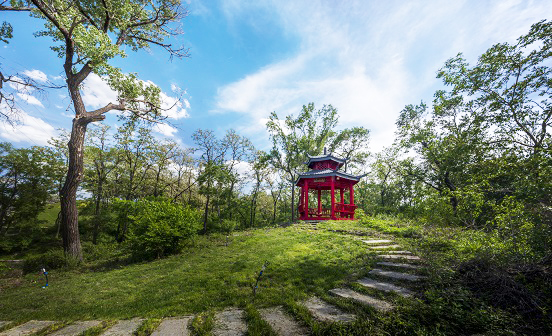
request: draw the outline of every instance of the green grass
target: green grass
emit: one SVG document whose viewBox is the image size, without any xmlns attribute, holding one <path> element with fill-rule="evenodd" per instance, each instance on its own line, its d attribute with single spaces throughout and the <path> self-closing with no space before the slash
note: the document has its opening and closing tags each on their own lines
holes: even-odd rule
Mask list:
<svg viewBox="0 0 552 336">
<path fill-rule="evenodd" d="M 320 223 L 317 230 L 300 230 L 295 227 L 262 229 L 235 232 L 226 247 L 226 236 L 216 234 L 199 237 L 180 254 L 149 262 L 129 263 L 127 252 L 116 244 L 103 243 L 98 245 L 84 244 L 87 262 L 76 270 L 50 270 L 50 287 L 42 289 L 43 279 L 37 272 L 27 274 L 21 286 L 4 290 L 0 295 L 0 320 L 23 321 L 34 319 L 47 319 L 67 322 L 72 320 L 99 319 L 107 322 L 88 334 L 99 334 L 118 319 L 141 317 L 146 319 L 138 334 L 149 335 L 164 317 L 194 315 L 190 325 L 193 335 L 211 335 L 215 313 L 227 307 L 244 308 L 249 335 L 273 335 L 273 329 L 259 316 L 258 309 L 280 305 L 300 323 L 307 327 L 312 335 L 448 335 L 466 334 L 507 335 L 530 333 L 536 335 L 549 333 L 550 326 L 540 320 L 531 321 L 541 324 L 528 329 L 520 315 L 498 308 L 476 296 L 460 281 L 455 266 L 478 255 L 489 241 L 485 232 L 458 229 L 431 227 L 390 218 L 365 218 L 359 221 L 332 221 Z M 406 299 L 394 294 L 364 288 L 353 282 L 363 277 L 375 266 L 377 252 L 368 249 L 360 240 L 373 237 L 390 238 L 422 257 L 427 269 L 420 273 L 428 276 L 427 281 L 408 287 L 420 293 L 419 297 Z M 360 318 L 348 325 L 317 322 L 300 302 L 313 294 Z M 346 287 L 392 302 L 397 308 L 382 314 L 360 304 L 328 295 L 328 289 Z M 257 295 L 253 297 L 253 285 L 265 261 L 269 262 L 260 281 Z"/>
<path fill-rule="evenodd" d="M 50 227 L 54 227 L 58 214 L 60 210 L 60 205 L 59 203 L 56 203 L 52 204 L 47 204 L 43 212 L 41 212 L 38 216 L 38 220 L 40 221 L 44 221 L 43 228 Z"/>
<path fill-rule="evenodd" d="M 291 229 L 261 229 L 250 231 L 238 232 L 231 238 L 229 246 L 225 246 L 225 236 L 200 237 L 193 246 L 188 248 L 178 255 L 156 261 L 131 264 L 127 266 L 107 265 L 101 272 L 85 268 L 77 271 L 50 271 L 50 287 L 41 289 L 42 280 L 36 273 L 27 275 L 22 286 L 3 291 L 0 306 L 0 319 L 97 319 L 128 318 L 137 316 L 152 318 L 191 314 L 232 306 L 244 307 L 249 301 L 261 306 L 272 306 L 282 304 L 287 301 L 304 299 L 311 293 L 328 290 L 344 282 L 349 275 L 369 264 L 369 259 L 361 242 L 332 232 L 320 231 L 308 233 Z M 252 297 L 252 288 L 257 275 L 266 260 L 270 263 L 262 276 L 256 298 Z"/>
</svg>

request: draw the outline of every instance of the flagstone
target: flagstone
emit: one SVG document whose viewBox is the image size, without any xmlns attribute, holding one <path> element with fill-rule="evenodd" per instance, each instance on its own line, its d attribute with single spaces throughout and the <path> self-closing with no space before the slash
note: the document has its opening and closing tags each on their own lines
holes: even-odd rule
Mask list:
<svg viewBox="0 0 552 336">
<path fill-rule="evenodd" d="M 421 266 L 403 263 L 387 262 L 378 262 L 377 265 L 384 266 L 395 267 L 411 269 L 421 269 Z"/>
<path fill-rule="evenodd" d="M 57 336 L 76 336 L 91 328 L 98 326 L 102 323 L 102 321 L 94 320 L 87 321 L 78 321 L 59 330 L 50 335 Z"/>
<path fill-rule="evenodd" d="M 393 241 L 384 239 L 379 239 L 375 240 L 363 240 L 361 241 L 367 244 L 380 244 L 393 243 Z"/>
<path fill-rule="evenodd" d="M 370 306 L 380 311 L 387 311 L 393 308 L 393 305 L 385 301 L 377 299 L 367 295 L 359 293 L 349 289 L 343 288 L 337 288 L 329 291 L 332 294 L 344 298 L 348 298 Z"/>
<path fill-rule="evenodd" d="M 369 272 L 369 274 L 386 277 L 400 280 L 417 281 L 421 280 L 422 279 L 426 277 L 421 276 L 404 273 L 379 269 L 374 269 Z"/>
<path fill-rule="evenodd" d="M 270 307 L 272 308 L 260 309 L 259 311 L 262 317 L 272 328 L 278 335 L 285 336 L 297 336 L 308 335 L 308 330 L 302 326 L 296 321 L 286 314 L 283 311 L 282 307 Z"/>
<path fill-rule="evenodd" d="M 133 334 L 142 324 L 145 319 L 135 318 L 130 320 L 122 320 L 118 321 L 115 325 L 108 329 L 102 336 L 129 336 Z"/>
<path fill-rule="evenodd" d="M 421 260 L 420 257 L 412 255 L 399 255 L 390 254 L 386 255 L 378 255 L 378 257 L 385 259 L 393 259 L 391 260 L 397 259 L 416 260 Z"/>
<path fill-rule="evenodd" d="M 316 319 L 324 321 L 348 323 L 353 321 L 357 317 L 352 314 L 346 313 L 334 306 L 329 304 L 322 300 L 316 297 L 312 297 L 303 303 L 304 305 Z"/>
<path fill-rule="evenodd" d="M 247 332 L 247 327 L 243 319 L 243 310 L 237 309 L 228 309 L 223 311 L 216 314 L 215 319 L 216 323 L 215 328 L 213 331 L 213 335 L 218 336 L 236 336 L 243 335 Z"/>
<path fill-rule="evenodd" d="M 32 320 L 23 324 L 0 333 L 0 336 L 17 336 L 28 335 L 33 334 L 43 329 L 56 323 L 55 321 L 42 321 Z"/>
<path fill-rule="evenodd" d="M 194 317 L 190 316 L 184 316 L 186 317 L 170 318 L 164 319 L 160 324 L 157 329 L 153 332 L 151 336 L 186 336 L 190 335 L 188 328 L 188 322 Z"/>
<path fill-rule="evenodd" d="M 368 248 L 375 250 L 388 249 L 393 249 L 402 247 L 399 245 L 379 245 L 377 246 L 371 246 Z"/>
<path fill-rule="evenodd" d="M 413 292 L 405 288 L 388 283 L 379 281 L 373 279 L 367 278 L 362 278 L 356 282 L 365 287 L 371 288 L 387 292 L 393 292 L 404 297 L 409 297 L 413 296 Z"/>
</svg>

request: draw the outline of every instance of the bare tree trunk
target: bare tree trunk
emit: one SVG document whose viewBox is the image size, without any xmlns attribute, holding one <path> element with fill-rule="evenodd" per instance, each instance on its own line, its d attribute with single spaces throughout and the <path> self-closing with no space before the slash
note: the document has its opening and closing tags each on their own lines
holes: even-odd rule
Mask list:
<svg viewBox="0 0 552 336">
<path fill-rule="evenodd" d="M 291 204 L 291 222 L 293 223 L 295 219 L 295 188 L 293 180 L 291 186 L 292 191 Z"/>
<path fill-rule="evenodd" d="M 61 213 L 62 217 L 61 221 L 63 244 L 64 250 L 67 256 L 78 261 L 82 261 L 82 255 L 78 223 L 78 213 L 76 201 L 76 195 L 78 187 L 83 175 L 83 152 L 86 129 L 90 119 L 76 116 L 73 120 L 73 125 L 70 140 L 68 144 L 69 154 L 69 160 L 67 176 L 64 184 L 60 192 Z M 78 110 L 77 106 L 74 107 Z"/>
<path fill-rule="evenodd" d="M 207 232 L 207 227 L 208 213 L 210 197 L 210 194 L 207 194 L 206 202 L 205 204 L 203 229 L 203 233 L 206 234 Z"/>
<path fill-rule="evenodd" d="M 92 241 L 95 246 L 97 243 L 97 239 L 99 234 L 100 222 L 100 214 L 103 189 L 103 180 L 100 178 L 98 182 L 98 186 L 97 193 L 95 201 L 94 225 L 93 234 L 93 239 Z"/>
</svg>

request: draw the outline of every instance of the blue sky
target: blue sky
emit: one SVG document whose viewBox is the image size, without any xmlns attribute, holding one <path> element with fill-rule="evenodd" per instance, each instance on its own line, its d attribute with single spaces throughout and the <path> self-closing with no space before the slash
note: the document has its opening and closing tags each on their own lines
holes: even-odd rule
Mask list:
<svg viewBox="0 0 552 336">
<path fill-rule="evenodd" d="M 337 1 L 302 1 L 298 0 L 250 1 L 229 0 L 213 1 L 191 0 L 187 2 L 190 15 L 182 21 L 184 33 L 179 42 L 190 48 L 190 58 L 169 62 L 168 55 L 159 49 L 136 53 L 129 52 L 129 58 L 114 62 L 126 72 L 138 72 L 141 79 L 150 81 L 160 86 L 169 107 L 180 90 L 185 92 L 182 103 L 169 112 L 171 126 L 161 126 L 156 129 L 157 136 L 173 138 L 187 146 L 193 146 L 190 136 L 197 128 L 212 129 L 222 135 L 230 127 L 251 139 L 259 149 L 268 149 L 269 143 L 264 124 L 270 112 L 275 111 L 281 116 L 298 113 L 302 105 L 313 101 L 318 107 L 330 103 L 339 110 L 340 127 L 364 126 L 372 131 L 371 148 L 376 151 L 392 143 L 396 117 L 405 105 L 431 101 L 433 92 L 443 86 L 434 75 L 447 59 L 462 51 L 471 63 L 492 44 L 500 42 L 513 42 L 539 20 L 552 18 L 552 7 L 548 1 L 499 0 L 495 1 L 405 1 Z M 23 13 L 2 13 L 2 20 L 9 20 L 14 28 L 14 39 L 7 45 L 0 45 L 0 60 L 3 73 L 23 73 L 40 80 L 62 83 L 62 62 L 49 48 L 49 38 L 34 38 L 32 33 L 40 29 L 42 22 Z M 57 134 L 56 128 L 70 128 L 72 112 L 65 88 L 41 94 L 34 92 L 19 92 L 20 123 L 15 129 L 8 125 L 0 125 L 0 140 L 13 142 L 16 146 L 45 145 L 48 138 Z M 114 95 L 99 77 L 91 77 L 85 89 L 85 101 L 90 108 L 96 108 L 115 99 Z M 117 118 L 113 113 L 105 122 L 116 126 Z"/>
</svg>

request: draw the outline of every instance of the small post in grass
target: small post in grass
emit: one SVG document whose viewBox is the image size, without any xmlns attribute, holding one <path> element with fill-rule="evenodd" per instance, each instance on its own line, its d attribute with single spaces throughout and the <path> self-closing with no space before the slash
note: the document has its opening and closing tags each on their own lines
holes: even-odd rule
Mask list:
<svg viewBox="0 0 552 336">
<path fill-rule="evenodd" d="M 42 268 L 41 271 L 45 278 L 46 282 L 44 286 L 41 287 L 44 288 L 45 288 L 49 286 L 48 275 L 48 273 L 45 268 Z"/>
<path fill-rule="evenodd" d="M 265 262 L 262 267 L 261 271 L 260 271 L 256 281 L 255 285 L 253 289 L 253 293 L 254 297 L 256 295 L 256 291 L 258 287 L 258 284 L 260 280 L 264 270 L 265 270 L 269 263 L 270 262 L 266 261 Z"/>
</svg>

